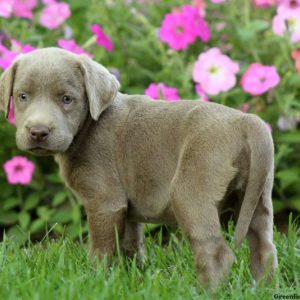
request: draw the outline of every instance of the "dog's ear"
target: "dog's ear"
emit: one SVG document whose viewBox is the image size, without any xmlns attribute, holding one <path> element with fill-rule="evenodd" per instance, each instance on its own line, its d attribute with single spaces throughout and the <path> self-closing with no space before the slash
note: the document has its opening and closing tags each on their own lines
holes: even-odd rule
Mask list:
<svg viewBox="0 0 300 300">
<path fill-rule="evenodd" d="M 83 73 L 86 91 L 89 103 L 90 111 L 91 115 L 94 120 L 98 120 L 101 113 L 112 103 L 116 96 L 120 85 L 117 79 L 108 70 L 85 55 L 80 55 L 80 65 Z"/>
<path fill-rule="evenodd" d="M 5 113 L 6 118 L 8 118 L 10 101 L 11 97 L 13 93 L 13 87 L 14 79 L 17 67 L 17 62 L 15 62 L 7 69 L 4 72 L 0 77 L 0 111 L 4 111 Z"/>
</svg>

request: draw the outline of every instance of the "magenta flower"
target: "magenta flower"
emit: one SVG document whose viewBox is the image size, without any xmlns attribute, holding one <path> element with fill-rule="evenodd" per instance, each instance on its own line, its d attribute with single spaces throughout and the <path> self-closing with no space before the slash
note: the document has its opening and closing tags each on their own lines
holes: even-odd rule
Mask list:
<svg viewBox="0 0 300 300">
<path fill-rule="evenodd" d="M 17 56 L 21 53 L 27 53 L 32 51 L 36 49 L 30 45 L 25 45 L 20 42 L 16 40 L 13 39 L 9 42 L 11 42 L 11 49 L 8 49 L 1 44 L 0 45 L 0 68 L 4 69 L 4 70 L 8 68 Z"/>
<path fill-rule="evenodd" d="M 209 41 L 210 37 L 210 31 L 208 26 L 202 17 L 199 11 L 196 7 L 188 5 L 184 5 L 180 10 L 173 11 L 172 13 L 166 14 L 162 23 L 159 34 L 161 40 L 166 43 L 169 47 L 178 51 L 185 49 L 189 46 L 187 45 L 194 43 L 198 36 L 203 42 Z"/>
<path fill-rule="evenodd" d="M 15 0 L 0 0 L 0 17 L 4 17 L 7 18 L 11 16 L 13 12 L 13 9 Z"/>
<path fill-rule="evenodd" d="M 196 84 L 195 86 L 195 90 L 197 94 L 200 98 L 200 100 L 204 101 L 205 102 L 209 102 L 208 96 L 206 94 L 202 88 L 200 84 Z"/>
<path fill-rule="evenodd" d="M 8 116 L 8 122 L 13 125 L 14 125 L 16 121 L 14 112 L 13 105 L 12 96 L 10 99 L 10 104 Z"/>
<path fill-rule="evenodd" d="M 3 46 L 1 44 L 0 47 L 0 68 L 4 69 L 5 70 L 9 67 L 14 60 L 18 54 L 14 52 L 9 50 Z"/>
<path fill-rule="evenodd" d="M 270 89 L 278 85 L 280 81 L 280 77 L 277 72 L 275 66 L 266 66 L 256 63 L 252 63 L 248 69 L 242 77 L 241 81 L 241 85 L 244 91 L 254 96 L 260 95 L 266 92 Z"/>
<path fill-rule="evenodd" d="M 58 1 L 56 0 L 42 0 L 42 3 L 46 5 L 53 3 L 56 3 Z"/>
<path fill-rule="evenodd" d="M 201 16 L 205 16 L 205 9 L 206 5 L 205 0 L 193 0 L 192 5 L 196 7 L 198 10 Z"/>
<path fill-rule="evenodd" d="M 28 44 L 23 45 L 20 41 L 13 39 L 11 39 L 11 50 L 18 54 L 23 53 L 28 53 L 36 49 L 36 48 Z"/>
<path fill-rule="evenodd" d="M 300 41 L 300 6 L 296 5 L 294 9 L 284 4 L 278 6 L 277 13 L 278 14 L 273 17 L 272 26 L 273 32 L 277 35 L 282 36 L 287 32 L 290 36 L 292 42 L 295 43 Z"/>
<path fill-rule="evenodd" d="M 167 43 L 170 48 L 177 50 L 182 50 L 187 48 L 189 44 L 192 44 L 196 39 L 196 34 L 194 29 L 190 21 L 180 12 L 174 12 L 172 13 L 166 14 L 162 23 L 161 28 L 159 34 L 160 38 L 163 42 Z"/>
<path fill-rule="evenodd" d="M 164 83 L 160 83 L 156 84 L 157 83 L 151 83 L 145 91 L 145 94 L 150 97 L 154 99 L 163 99 L 173 102 L 171 101 L 176 101 L 180 100 L 177 89 L 173 87 L 166 86 Z"/>
<path fill-rule="evenodd" d="M 296 9 L 300 7 L 300 0 L 277 0 L 277 2 L 278 8 L 283 9 L 285 8 L 290 9 Z"/>
<path fill-rule="evenodd" d="M 59 39 L 57 42 L 58 46 L 73 53 L 78 54 L 85 54 L 92 58 L 93 56 L 87 52 L 76 43 L 75 40 L 71 40 Z"/>
<path fill-rule="evenodd" d="M 70 8 L 68 4 L 63 2 L 55 3 L 57 2 L 51 2 L 50 4 L 46 5 L 44 9 L 42 11 L 40 18 L 40 24 L 49 29 L 54 29 L 58 27 L 67 19 L 71 16 L 71 13 Z"/>
<path fill-rule="evenodd" d="M 13 15 L 24 18 L 32 19 L 32 11 L 37 5 L 37 0 L 0 0 L 0 16 L 5 17 L 7 18 L 12 16 Z"/>
<path fill-rule="evenodd" d="M 7 178 L 9 184 L 20 184 L 24 185 L 28 184 L 32 181 L 32 177 L 35 170 L 35 165 L 25 157 L 21 156 L 15 156 L 10 160 L 6 161 L 3 166 L 4 170 L 6 174 Z"/>
<path fill-rule="evenodd" d="M 33 16 L 32 11 L 37 5 L 37 0 L 15 0 L 14 6 L 13 8 L 13 12 L 15 16 L 25 18 L 32 19 Z"/>
<path fill-rule="evenodd" d="M 189 18 L 192 23 L 196 36 L 200 38 L 203 42 L 207 42 L 210 40 L 211 34 L 210 30 L 207 24 L 196 7 L 189 5 L 184 5 L 182 8 L 182 14 L 186 16 L 186 18 Z"/>
<path fill-rule="evenodd" d="M 90 28 L 97 38 L 97 44 L 102 47 L 104 47 L 107 51 L 111 52 L 113 50 L 114 46 L 112 41 L 104 32 L 101 26 L 97 24 L 93 24 Z"/>
<path fill-rule="evenodd" d="M 199 55 L 198 59 L 194 66 L 193 73 L 193 80 L 201 85 L 204 92 L 211 95 L 217 95 L 221 92 L 225 92 L 233 88 L 236 83 L 236 75 L 239 71 L 239 66 L 236 62 L 232 61 L 229 57 L 221 53 L 220 49 L 216 48 L 212 48 L 207 51 Z"/>
<path fill-rule="evenodd" d="M 270 7 L 274 5 L 276 0 L 253 0 L 253 2 L 254 6 L 259 7 Z"/>
<path fill-rule="evenodd" d="M 239 108 L 242 112 L 246 113 L 249 112 L 250 108 L 250 104 L 248 103 L 244 103 L 242 104 L 241 104 Z"/>
</svg>

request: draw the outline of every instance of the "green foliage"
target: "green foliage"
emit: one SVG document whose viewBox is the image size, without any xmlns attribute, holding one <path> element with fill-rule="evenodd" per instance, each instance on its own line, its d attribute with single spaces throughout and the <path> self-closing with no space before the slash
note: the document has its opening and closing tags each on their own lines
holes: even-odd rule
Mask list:
<svg viewBox="0 0 300 300">
<path fill-rule="evenodd" d="M 271 24 L 275 9 L 253 9 L 250 0 L 233 0 L 224 5 L 214 5 L 208 2 L 206 16 L 212 32 L 212 39 L 208 44 L 204 44 L 199 40 L 185 51 L 177 52 L 162 44 L 158 38 L 158 29 L 165 14 L 175 7 L 187 3 L 182 0 L 168 0 L 145 5 L 134 3 L 127 6 L 123 0 L 113 1 L 77 0 L 69 1 L 73 15 L 66 23 L 72 28 L 75 40 L 95 56 L 93 58 L 109 68 L 117 68 L 121 75 L 122 91 L 128 93 L 144 93 L 145 88 L 152 82 L 163 82 L 168 85 L 177 87 L 182 98 L 189 99 L 196 99 L 192 77 L 192 68 L 199 54 L 210 47 L 218 47 L 232 58 L 240 63 L 241 69 L 238 80 L 252 62 L 260 62 L 267 65 L 275 65 L 281 77 L 280 85 L 262 96 L 254 97 L 244 93 L 239 84 L 230 91 L 211 98 L 212 101 L 236 108 L 245 103 L 250 105 L 250 111 L 258 114 L 273 126 L 273 134 L 276 148 L 275 163 L 274 207 L 276 212 L 286 209 L 300 210 L 300 129 L 293 129 L 287 132 L 281 131 L 276 126 L 279 116 L 296 116 L 300 107 L 300 76 L 296 71 L 290 53 L 298 45 L 292 45 L 287 37 L 277 37 L 272 33 Z M 4 172 L 0 171 L 0 228 L 19 241 L 25 241 L 29 236 L 40 239 L 48 228 L 55 234 L 64 234 L 73 238 L 87 231 L 82 205 L 63 186 L 58 174 L 58 168 L 52 158 L 40 158 L 27 155 L 37 166 L 33 182 L 28 186 L 12 186 L 7 183 Z M 51 31 L 41 27 L 38 22 L 41 3 L 34 16 L 33 21 L 16 18 L 5 19 L 0 17 L 0 28 L 8 36 L 37 47 L 55 46 L 57 39 L 63 37 L 65 26 Z M 1 114 L 0 123 L 0 165 L 13 156 L 21 153 L 16 148 L 14 138 L 14 127 L 8 124 Z M 92 35 L 89 28 L 92 23 L 99 23 L 114 42 L 115 48 L 110 54 L 92 42 Z M 216 30 L 220 22 L 224 24 L 223 29 Z M 70 247 L 61 245 L 52 247 Z"/>
<path fill-rule="evenodd" d="M 144 267 L 138 267 L 135 260 L 131 262 L 118 254 L 113 260 L 110 268 L 104 260 L 95 267 L 87 260 L 87 250 L 85 244 L 72 242 L 67 237 L 54 241 L 46 237 L 43 242 L 32 245 L 30 241 L 26 248 L 20 248 L 8 237 L 0 245 L 0 280 L 1 284 L 0 299 L 41 299 L 45 300 L 60 299 L 119 299 L 167 299 L 272 299 L 273 294 L 289 295 L 300 294 L 300 242 L 295 230 L 291 225 L 287 237 L 275 232 L 275 240 L 278 251 L 279 263 L 279 269 L 271 283 L 254 284 L 249 269 L 249 248 L 245 242 L 239 250 L 235 250 L 237 261 L 232 267 L 230 276 L 216 292 L 211 292 L 201 286 L 197 281 L 193 258 L 190 248 L 186 240 L 181 237 L 178 231 L 176 235 L 172 234 L 169 243 L 165 246 L 161 245 L 162 236 L 158 235 L 155 239 L 150 237 L 146 238 L 146 258 Z M 232 227 L 226 237 L 233 249 Z"/>
</svg>

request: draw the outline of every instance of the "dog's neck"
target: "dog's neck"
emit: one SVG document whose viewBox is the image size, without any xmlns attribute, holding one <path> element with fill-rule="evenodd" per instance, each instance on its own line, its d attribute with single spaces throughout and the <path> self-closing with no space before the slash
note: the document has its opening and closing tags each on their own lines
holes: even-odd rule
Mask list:
<svg viewBox="0 0 300 300">
<path fill-rule="evenodd" d="M 77 133 L 73 139 L 73 140 L 70 146 L 66 152 L 67 155 L 71 155 L 76 153 L 80 147 L 82 143 L 86 137 L 89 130 L 89 129 L 93 123 L 95 123 L 90 114 L 88 113 L 85 119 L 85 120 L 79 128 Z"/>
<path fill-rule="evenodd" d="M 88 112 L 87 116 L 79 127 L 77 134 L 75 135 L 71 144 L 67 150 L 66 152 L 56 154 L 54 157 L 55 159 L 58 163 L 60 166 L 60 162 L 65 159 L 72 156 L 77 153 L 80 148 L 80 146 L 86 137 L 86 136 L 91 125 L 95 122 L 92 118 Z"/>
</svg>

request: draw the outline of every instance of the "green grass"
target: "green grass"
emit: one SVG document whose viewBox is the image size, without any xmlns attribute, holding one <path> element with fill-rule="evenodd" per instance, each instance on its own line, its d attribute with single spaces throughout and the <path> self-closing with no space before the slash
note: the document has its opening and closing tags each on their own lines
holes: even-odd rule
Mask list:
<svg viewBox="0 0 300 300">
<path fill-rule="evenodd" d="M 30 244 L 23 248 L 19 247 L 10 239 L 5 238 L 0 245 L 0 299 L 52 299 L 73 299 L 118 299 L 166 299 L 170 300 L 181 299 L 271 299 L 274 293 L 285 295 L 300 294 L 300 240 L 294 228 L 290 226 L 288 237 L 275 233 L 275 239 L 278 251 L 279 263 L 279 270 L 271 284 L 262 283 L 258 285 L 254 283 L 250 275 L 248 264 L 249 250 L 246 242 L 236 253 L 237 262 L 232 268 L 230 277 L 216 292 L 208 292 L 197 283 L 191 251 L 185 239 L 173 235 L 165 248 L 161 246 L 161 234 L 156 238 L 146 237 L 146 261 L 143 268 L 137 267 L 135 261 L 131 262 L 120 255 L 114 258 L 113 265 L 109 268 L 102 261 L 97 268 L 93 267 L 87 258 L 87 248 L 85 244 L 72 242 L 64 237 L 57 241 L 53 241 L 46 238 L 43 242 L 36 244 Z M 226 236 L 232 246 L 232 228 Z"/>
</svg>

